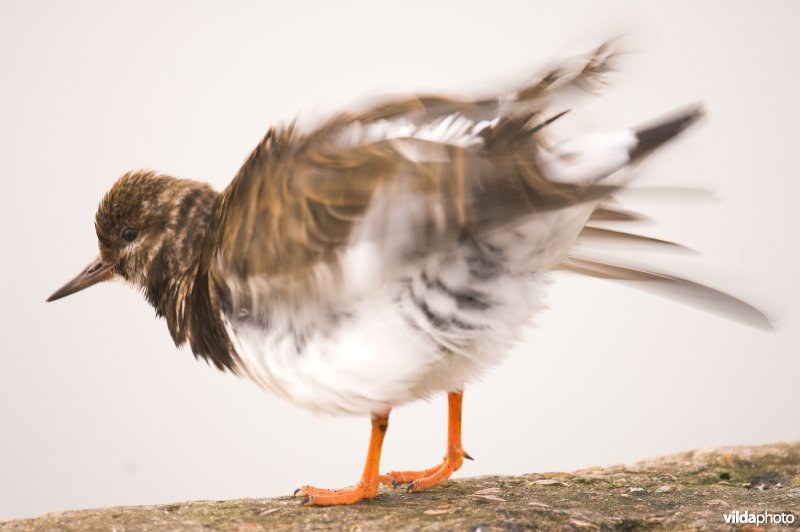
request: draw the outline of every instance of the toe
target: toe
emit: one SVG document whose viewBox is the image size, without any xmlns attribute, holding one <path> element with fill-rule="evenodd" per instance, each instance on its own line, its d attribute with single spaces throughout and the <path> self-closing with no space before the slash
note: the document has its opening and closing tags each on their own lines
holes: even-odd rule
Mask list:
<svg viewBox="0 0 800 532">
<path fill-rule="evenodd" d="M 330 489 L 316 488 L 309 486 L 304 486 L 295 493 L 304 497 L 300 503 L 309 506 L 325 506 L 353 504 L 362 500 L 374 498 L 378 495 L 378 489 L 376 485 L 374 490 L 366 490 L 359 484 L 355 486 L 341 489 Z"/>
</svg>

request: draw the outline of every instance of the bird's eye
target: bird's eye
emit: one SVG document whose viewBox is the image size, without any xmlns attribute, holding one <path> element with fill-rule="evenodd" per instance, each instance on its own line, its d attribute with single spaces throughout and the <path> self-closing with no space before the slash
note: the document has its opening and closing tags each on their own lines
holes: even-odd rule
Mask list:
<svg viewBox="0 0 800 532">
<path fill-rule="evenodd" d="M 137 229 L 131 227 L 127 227 L 123 229 L 121 234 L 121 238 L 125 241 L 129 243 L 134 241 L 137 237 L 139 233 Z"/>
</svg>

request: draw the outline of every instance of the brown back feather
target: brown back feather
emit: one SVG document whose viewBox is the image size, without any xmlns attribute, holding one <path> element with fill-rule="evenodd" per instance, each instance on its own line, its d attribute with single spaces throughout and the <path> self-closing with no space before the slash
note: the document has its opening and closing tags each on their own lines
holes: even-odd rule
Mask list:
<svg viewBox="0 0 800 532">
<path fill-rule="evenodd" d="M 413 97 L 379 105 L 360 114 L 343 114 L 333 118 L 314 132 L 302 134 L 294 127 L 270 131 L 222 194 L 212 222 L 218 233 L 213 275 L 219 279 L 233 277 L 243 281 L 254 274 L 271 278 L 308 272 L 321 263 L 332 262 L 362 221 L 377 190 L 396 193 L 399 201 L 409 193 L 425 204 L 430 212 L 426 220 L 414 229 L 419 232 L 419 249 L 409 250 L 415 255 L 467 232 L 485 231 L 535 213 L 598 199 L 617 189 L 609 186 L 583 186 L 553 183 L 542 177 L 534 158 L 540 133 L 533 133 L 542 121 L 543 99 L 549 89 L 596 73 L 602 62 L 593 55 L 592 66 L 559 74 L 561 81 L 541 80 L 520 91 L 517 102 L 497 99 L 470 102 L 435 96 Z M 413 138 L 383 140 L 362 145 L 343 147 L 336 135 L 355 122 L 365 123 L 402 117 L 421 124 L 455 112 L 471 118 L 500 117 L 498 124 L 486 132 L 483 146 L 462 147 Z M 411 150 L 428 155 L 424 162 L 413 161 L 403 154 Z M 376 238 L 392 238 L 392 234 L 380 234 Z"/>
</svg>

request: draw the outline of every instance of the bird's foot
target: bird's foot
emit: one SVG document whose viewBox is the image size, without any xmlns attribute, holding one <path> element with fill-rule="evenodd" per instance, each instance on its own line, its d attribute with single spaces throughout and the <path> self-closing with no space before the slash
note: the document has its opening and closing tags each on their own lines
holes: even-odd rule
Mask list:
<svg viewBox="0 0 800 532">
<path fill-rule="evenodd" d="M 375 498 L 379 494 L 378 484 L 370 488 L 366 488 L 360 483 L 354 486 L 340 489 L 327 489 L 304 486 L 296 490 L 293 495 L 303 497 L 302 505 L 316 505 L 323 506 L 352 504 L 362 500 Z"/>
<path fill-rule="evenodd" d="M 395 487 L 400 484 L 407 484 L 406 489 L 407 493 L 423 491 L 443 483 L 449 479 L 453 472 L 457 471 L 461 466 L 465 458 L 471 460 L 473 459 L 461 448 L 454 448 L 449 451 L 441 464 L 425 470 L 419 471 L 392 471 L 379 477 L 382 484 Z"/>
</svg>

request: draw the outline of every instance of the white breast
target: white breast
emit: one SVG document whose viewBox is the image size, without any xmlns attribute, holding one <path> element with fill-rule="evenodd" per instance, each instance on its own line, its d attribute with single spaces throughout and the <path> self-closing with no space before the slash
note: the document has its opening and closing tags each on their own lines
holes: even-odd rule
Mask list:
<svg viewBox="0 0 800 532">
<path fill-rule="evenodd" d="M 229 335 L 241 361 L 239 372 L 259 385 L 302 407 L 318 412 L 361 415 L 378 412 L 442 391 L 454 390 L 481 374 L 487 367 L 500 361 L 521 328 L 541 305 L 545 279 L 530 280 L 521 276 L 498 280 L 490 287 L 496 302 L 490 310 L 470 317 L 476 328 L 470 331 L 440 330 L 433 326 L 414 299 L 427 302 L 431 312 L 442 313 L 441 301 L 437 302 L 434 289 L 423 290 L 414 296 L 411 282 L 396 283 L 374 297 L 354 305 L 351 312 L 331 317 L 304 336 L 286 329 L 268 329 L 246 321 L 230 321 L 223 317 Z"/>
<path fill-rule="evenodd" d="M 228 333 L 241 360 L 243 374 L 261 386 L 278 394 L 297 405 L 319 412 L 363 414 L 385 410 L 390 405 L 411 400 L 409 383 L 418 381 L 430 361 L 438 355 L 434 346 L 404 321 L 402 315 L 393 308 L 386 294 L 355 306 L 352 311 L 329 317 L 304 333 L 283 328 L 266 328 L 246 322 L 227 323 Z"/>
</svg>

